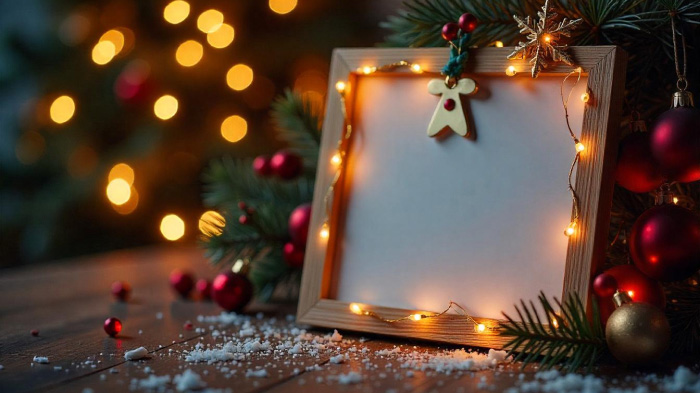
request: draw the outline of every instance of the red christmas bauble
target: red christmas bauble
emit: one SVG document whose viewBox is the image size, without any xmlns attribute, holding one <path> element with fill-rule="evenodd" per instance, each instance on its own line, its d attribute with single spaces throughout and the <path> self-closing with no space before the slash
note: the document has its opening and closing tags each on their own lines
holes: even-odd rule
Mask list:
<svg viewBox="0 0 700 393">
<path fill-rule="evenodd" d="M 193 277 L 190 273 L 177 269 L 172 271 L 170 275 L 170 283 L 172 287 L 181 297 L 186 298 L 194 287 L 194 281 Z"/>
<path fill-rule="evenodd" d="M 115 281 L 111 287 L 111 292 L 114 297 L 118 300 L 123 302 L 127 300 L 129 296 L 131 291 L 131 287 L 127 282 L 121 281 Z"/>
<path fill-rule="evenodd" d="M 666 299 L 662 285 L 657 281 L 648 277 L 641 272 L 633 265 L 619 265 L 605 271 L 604 273 L 613 277 L 617 284 L 617 289 L 628 294 L 634 302 L 642 302 L 649 303 L 661 309 L 665 309 Z M 615 306 L 612 300 L 612 296 L 607 297 L 601 297 L 598 302 L 601 315 L 602 322 L 605 323 L 610 315 L 615 310 Z"/>
<path fill-rule="evenodd" d="M 683 182 L 690 182 L 700 180 L 700 110 L 692 107 L 677 107 L 667 111 L 660 116 L 651 134 L 651 150 L 654 157 L 661 167 L 664 174 L 668 179 Z"/>
<path fill-rule="evenodd" d="M 616 279 L 611 275 L 606 273 L 602 273 L 597 276 L 593 282 L 593 289 L 596 295 L 601 298 L 610 298 L 617 291 L 618 285 Z"/>
<path fill-rule="evenodd" d="M 104 323 L 103 327 L 106 333 L 111 337 L 113 337 L 120 333 L 122 329 L 122 324 L 120 320 L 114 317 L 110 317 L 105 320 Z"/>
<path fill-rule="evenodd" d="M 256 157 L 253 161 L 252 166 L 254 171 L 258 176 L 265 177 L 270 176 L 273 172 L 272 173 L 271 161 L 270 157 L 261 155 Z"/>
<path fill-rule="evenodd" d="M 156 88 L 152 78 L 150 76 L 150 68 L 147 63 L 141 60 L 135 60 L 128 64 L 115 80 L 114 87 L 114 92 L 118 99 L 127 104 L 136 106 L 144 104 L 153 98 Z"/>
<path fill-rule="evenodd" d="M 620 144 L 617 165 L 615 173 L 616 180 L 619 185 L 635 193 L 642 193 L 649 192 L 659 187 L 663 182 L 663 178 L 658 165 L 654 160 L 652 156 L 650 142 L 650 133 L 644 132 L 633 132 L 625 137 Z"/>
<path fill-rule="evenodd" d="M 211 283 L 209 280 L 205 279 L 199 279 L 196 283 L 196 289 L 198 293 L 199 293 L 202 299 L 211 299 Z"/>
<path fill-rule="evenodd" d="M 289 218 L 288 224 L 290 236 L 295 243 L 303 247 L 306 245 L 311 217 L 311 204 L 302 204 L 293 210 Z"/>
<path fill-rule="evenodd" d="M 459 18 L 459 22 L 458 24 L 460 29 L 466 33 L 470 33 L 474 31 L 478 24 L 477 18 L 473 15 L 469 13 L 465 13 Z"/>
<path fill-rule="evenodd" d="M 289 242 L 284 245 L 283 250 L 283 256 L 286 263 L 291 267 L 295 268 L 299 268 L 303 266 L 305 253 L 303 245 L 302 247 L 293 242 Z"/>
<path fill-rule="evenodd" d="M 243 275 L 235 273 L 229 271 L 218 275 L 214 280 L 212 284 L 212 297 L 219 306 L 228 311 L 238 312 L 246 306 L 252 298 L 253 292 L 253 287 L 249 280 Z"/>
<path fill-rule="evenodd" d="M 459 25 L 456 23 L 452 23 L 452 22 L 444 25 L 442 29 L 442 37 L 447 41 L 451 41 L 457 38 L 457 37 L 459 30 Z"/>
<path fill-rule="evenodd" d="M 270 160 L 270 165 L 272 172 L 281 178 L 288 180 L 296 177 L 302 172 L 302 158 L 295 154 L 287 151 L 281 151 L 274 154 Z"/>
<path fill-rule="evenodd" d="M 666 204 L 653 207 L 644 212 L 637 220 L 632 228 L 629 240 L 630 254 L 637 268 L 648 276 L 661 281 L 676 281 L 686 279 L 700 269 L 700 218 L 690 210 L 673 204 Z"/>
</svg>

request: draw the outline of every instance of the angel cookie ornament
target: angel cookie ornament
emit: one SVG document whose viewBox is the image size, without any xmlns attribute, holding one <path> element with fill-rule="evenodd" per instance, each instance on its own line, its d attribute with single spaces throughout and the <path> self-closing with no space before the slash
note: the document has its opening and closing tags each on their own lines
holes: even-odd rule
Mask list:
<svg viewBox="0 0 700 393">
<path fill-rule="evenodd" d="M 470 133 L 461 100 L 461 95 L 474 94 L 477 90 L 477 84 L 473 79 L 461 78 L 464 66 L 468 58 L 467 44 L 472 32 L 477 26 L 477 19 L 472 15 L 466 12 L 460 18 L 458 23 L 448 23 L 443 26 L 442 36 L 451 46 L 450 57 L 447 63 L 443 68 L 442 72 L 446 79 L 433 79 L 428 84 L 429 93 L 440 96 L 440 100 L 429 125 L 427 133 L 431 138 L 448 128 L 459 135 L 467 137 Z"/>
</svg>

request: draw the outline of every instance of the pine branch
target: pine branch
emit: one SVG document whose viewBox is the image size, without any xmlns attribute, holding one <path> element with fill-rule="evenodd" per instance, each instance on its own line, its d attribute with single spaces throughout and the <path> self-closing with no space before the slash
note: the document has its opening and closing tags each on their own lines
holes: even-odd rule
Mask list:
<svg viewBox="0 0 700 393">
<path fill-rule="evenodd" d="M 319 150 L 321 130 L 322 117 L 313 107 L 310 101 L 304 99 L 290 90 L 286 90 L 284 94 L 278 98 L 272 105 L 272 117 L 277 127 L 277 138 L 281 141 L 285 142 L 289 145 L 289 149 L 302 157 L 304 163 L 304 167 L 311 170 L 311 172 L 315 172 Z"/>
<path fill-rule="evenodd" d="M 555 298 L 556 304 L 561 311 L 559 315 L 543 292 L 539 296 L 540 307 L 544 312 L 544 318 L 549 324 L 545 326 L 542 322 L 539 310 L 531 300 L 528 306 L 522 299 L 520 306 L 515 305 L 515 309 L 521 322 L 517 322 L 507 314 L 503 313 L 506 321 L 501 323 L 501 335 L 513 337 L 504 347 L 511 354 L 516 354 L 515 361 L 523 361 L 523 367 L 540 359 L 539 363 L 542 368 L 547 369 L 559 364 L 564 370 L 573 371 L 585 365 L 589 370 L 604 352 L 606 347 L 604 335 L 601 324 L 597 305 L 593 299 L 593 321 L 588 322 L 585 310 L 580 298 L 576 295 L 570 296 L 563 305 Z"/>
</svg>

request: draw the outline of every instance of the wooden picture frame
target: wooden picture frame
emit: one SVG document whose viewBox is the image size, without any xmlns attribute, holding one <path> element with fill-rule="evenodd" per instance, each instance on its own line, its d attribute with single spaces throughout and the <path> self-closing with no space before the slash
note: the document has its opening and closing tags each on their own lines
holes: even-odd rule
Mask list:
<svg viewBox="0 0 700 393">
<path fill-rule="evenodd" d="M 425 70 L 440 70 L 449 58 L 448 48 L 403 49 L 338 49 L 333 52 L 326 110 L 313 205 L 297 315 L 298 322 L 317 326 L 501 349 L 506 340 L 495 331 L 478 332 L 474 322 L 488 326 L 497 326 L 497 319 L 474 316 L 473 322 L 455 313 L 416 322 L 406 321 L 391 324 L 365 315 L 355 315 L 349 308 L 351 302 L 335 299 L 335 288 L 338 284 L 337 261 L 338 244 L 345 221 L 346 181 L 347 171 L 343 171 L 333 193 L 332 208 L 328 209 L 325 201 L 328 188 L 334 183 L 335 173 L 330 162 L 346 129 L 346 118 L 353 119 L 354 102 L 353 89 L 359 78 L 365 78 L 361 69 L 369 65 L 382 65 L 406 61 L 418 64 Z M 614 183 L 613 174 L 619 138 L 618 133 L 624 86 L 626 54 L 615 46 L 594 47 L 570 47 L 570 52 L 587 77 L 587 89 L 592 101 L 583 108 L 580 138 L 586 145 L 586 157 L 579 162 L 575 175 L 575 188 L 580 198 L 581 214 L 579 221 L 580 232 L 568 239 L 562 293 L 547 294 L 559 297 L 578 292 L 588 304 L 591 274 L 603 263 L 608 234 L 609 218 Z M 464 74 L 479 76 L 503 76 L 508 66 L 514 66 L 520 74 L 512 79 L 530 78 L 528 60 L 506 60 L 512 48 L 489 48 L 471 50 Z M 379 306 L 363 303 L 364 308 L 388 318 L 398 318 L 415 313 L 438 312 L 443 309 L 425 310 Z M 562 78 L 573 69 L 569 66 L 559 64 L 547 69 L 539 76 L 556 75 Z M 335 90 L 336 81 L 347 81 L 345 105 Z M 324 225 L 331 226 L 330 236 L 326 239 L 318 236 Z M 351 147 L 347 154 L 354 154 Z"/>
</svg>

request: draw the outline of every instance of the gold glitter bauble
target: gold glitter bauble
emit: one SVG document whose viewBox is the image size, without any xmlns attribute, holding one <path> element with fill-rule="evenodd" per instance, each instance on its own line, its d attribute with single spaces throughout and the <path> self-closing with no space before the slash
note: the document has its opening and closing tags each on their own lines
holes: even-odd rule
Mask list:
<svg viewBox="0 0 700 393">
<path fill-rule="evenodd" d="M 632 303 L 626 295 L 622 296 L 618 291 L 615 301 L 620 306 L 612 313 L 607 322 L 605 331 L 608 347 L 613 356 L 621 362 L 630 365 L 645 365 L 660 359 L 669 346 L 670 338 L 670 327 L 664 312 L 652 305 L 645 303 Z"/>
</svg>

